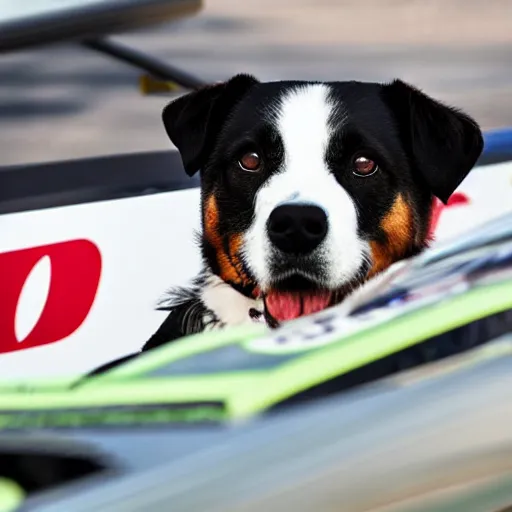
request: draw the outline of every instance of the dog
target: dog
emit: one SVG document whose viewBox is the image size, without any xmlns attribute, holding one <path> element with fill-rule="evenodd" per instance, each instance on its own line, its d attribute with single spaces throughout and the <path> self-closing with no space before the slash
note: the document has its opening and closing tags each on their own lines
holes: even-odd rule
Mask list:
<svg viewBox="0 0 512 512">
<path fill-rule="evenodd" d="M 483 136 L 477 123 L 469 115 L 433 99 L 420 90 L 398 79 L 390 83 L 281 81 L 264 83 L 243 73 L 228 80 L 179 97 L 165 107 L 162 118 L 167 135 L 180 152 L 186 174 L 200 173 L 202 230 L 199 239 L 204 268 L 189 287 L 172 290 L 161 305 L 170 314 L 142 349 L 148 350 L 190 334 L 253 322 L 265 323 L 270 327 L 341 303 L 396 262 L 414 256 L 428 246 L 433 201 L 435 197 L 445 203 L 477 162 L 483 148 Z"/>
<path fill-rule="evenodd" d="M 143 352 L 191 334 L 254 322 L 263 323 L 272 328 L 290 320 L 342 303 L 355 305 L 367 299 L 392 265 L 415 255 L 428 246 L 434 197 L 445 203 L 477 162 L 483 148 L 483 136 L 477 123 L 469 115 L 433 99 L 415 87 L 397 79 L 390 83 L 281 81 L 262 83 L 252 76 L 243 74 L 179 97 L 165 107 L 162 116 L 167 135 L 180 152 L 185 172 L 190 176 L 200 172 L 202 229 L 198 239 L 204 267 L 190 286 L 171 290 L 158 309 L 168 310 L 167 318 L 142 347 Z M 95 375 L 136 357 L 140 352 L 104 365 L 90 374 Z"/>
</svg>

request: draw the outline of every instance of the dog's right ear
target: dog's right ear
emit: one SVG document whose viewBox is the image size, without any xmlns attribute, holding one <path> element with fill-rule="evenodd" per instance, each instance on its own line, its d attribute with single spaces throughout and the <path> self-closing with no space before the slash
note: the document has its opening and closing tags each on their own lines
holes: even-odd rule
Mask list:
<svg viewBox="0 0 512 512">
<path fill-rule="evenodd" d="M 233 108 L 254 84 L 259 83 L 253 76 L 240 74 L 235 76 L 226 82 L 209 86 L 180 97 L 169 104 L 164 108 L 162 116 L 167 135 L 179 150 L 186 173 L 191 176 L 204 166 L 215 142 L 215 138 Z"/>
<path fill-rule="evenodd" d="M 409 152 L 411 161 L 434 195 L 446 204 L 449 198 L 474 166 L 483 149 L 483 137 L 478 124 L 470 117 L 462 112 L 438 102 L 414 87 L 398 79 L 381 87 L 383 98 L 393 112 L 399 130 Z"/>
</svg>

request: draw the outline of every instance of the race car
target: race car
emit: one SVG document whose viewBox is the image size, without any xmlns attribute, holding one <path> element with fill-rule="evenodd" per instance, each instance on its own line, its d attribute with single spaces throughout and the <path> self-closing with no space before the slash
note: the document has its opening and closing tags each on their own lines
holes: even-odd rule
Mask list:
<svg viewBox="0 0 512 512">
<path fill-rule="evenodd" d="M 509 409 L 512 350 L 512 214 L 507 214 L 452 242 L 438 245 L 399 267 L 373 298 L 347 316 L 336 307 L 287 324 L 273 332 L 255 327 L 202 334 L 176 342 L 101 375 L 63 382 L 43 380 L 5 383 L 0 391 L 0 457 L 6 461 L 0 495 L 26 510 L 262 510 L 297 510 L 328 509 L 333 506 L 352 511 L 376 510 L 501 510 L 512 501 L 510 482 L 512 434 Z"/>
<path fill-rule="evenodd" d="M 372 299 L 348 315 L 337 307 L 287 324 L 272 332 L 260 326 L 200 334 L 158 349 L 100 375 L 87 378 L 83 375 L 103 362 L 136 350 L 165 314 L 153 308 L 164 284 L 177 284 L 195 274 L 200 258 L 190 235 L 198 222 L 198 183 L 186 177 L 176 152 L 111 157 L 3 169 L 0 175 L 0 269 L 3 286 L 0 333 L 0 511 L 14 511 L 283 510 L 418 511 L 422 510 L 505 511 L 512 505 L 512 430 L 510 409 L 512 334 L 512 130 L 486 133 L 484 156 L 447 205 L 438 204 L 432 228 L 437 241 L 422 255 L 396 266 Z M 175 71 L 107 41 L 87 39 L 87 47 L 152 68 L 152 77 L 143 79 L 145 89 L 167 90 Z M 180 220 L 162 236 L 156 220 L 180 210 Z M 177 239 L 183 240 L 180 268 L 168 265 Z M 128 297 L 123 289 L 127 274 L 137 295 Z M 187 88 L 201 83 L 185 78 Z"/>
</svg>

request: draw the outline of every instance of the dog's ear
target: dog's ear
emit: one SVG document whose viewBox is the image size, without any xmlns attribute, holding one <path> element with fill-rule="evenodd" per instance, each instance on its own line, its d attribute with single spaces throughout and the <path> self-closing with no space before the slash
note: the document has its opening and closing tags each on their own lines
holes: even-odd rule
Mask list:
<svg viewBox="0 0 512 512">
<path fill-rule="evenodd" d="M 190 177 L 203 167 L 214 144 L 215 138 L 232 109 L 254 84 L 259 82 L 251 75 L 237 75 L 226 82 L 208 86 L 180 97 L 169 104 L 164 108 L 162 116 L 165 128 L 168 135 L 180 152 L 185 170 Z"/>
<path fill-rule="evenodd" d="M 433 194 L 445 203 L 473 167 L 483 149 L 483 138 L 478 124 L 470 117 L 431 98 L 415 88 L 399 80 L 382 86 L 382 97 L 392 111 L 397 121 L 401 137 L 405 141 L 413 166 L 420 173 Z"/>
</svg>

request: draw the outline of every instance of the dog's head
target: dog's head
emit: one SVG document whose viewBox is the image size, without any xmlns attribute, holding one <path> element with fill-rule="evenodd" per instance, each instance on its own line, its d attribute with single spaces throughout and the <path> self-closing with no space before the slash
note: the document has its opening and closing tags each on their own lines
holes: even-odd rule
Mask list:
<svg viewBox="0 0 512 512">
<path fill-rule="evenodd" d="M 202 183 L 203 255 L 212 272 L 248 297 L 264 297 L 267 310 L 274 319 L 281 321 L 319 310 L 339 301 L 355 286 L 399 260 L 417 253 L 426 245 L 433 195 L 445 202 L 468 173 L 481 153 L 483 142 L 480 130 L 471 118 L 430 98 L 418 90 L 398 80 L 388 84 L 349 82 L 322 83 L 300 82 L 261 83 L 251 76 L 239 75 L 228 81 L 180 97 L 165 108 L 163 118 L 168 135 L 180 152 L 186 172 L 190 175 L 200 171 Z"/>
</svg>

